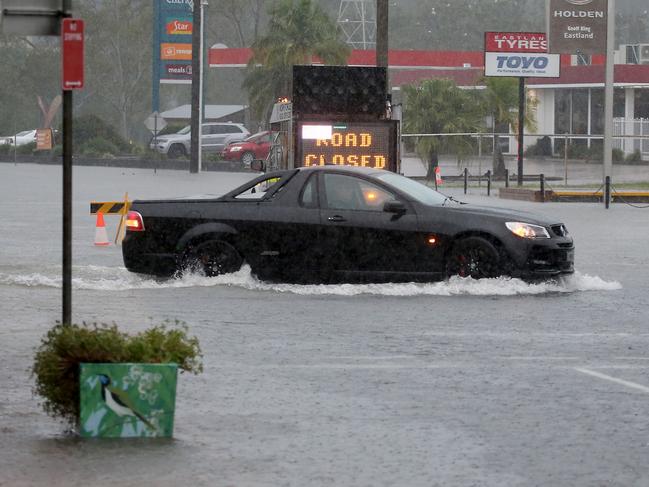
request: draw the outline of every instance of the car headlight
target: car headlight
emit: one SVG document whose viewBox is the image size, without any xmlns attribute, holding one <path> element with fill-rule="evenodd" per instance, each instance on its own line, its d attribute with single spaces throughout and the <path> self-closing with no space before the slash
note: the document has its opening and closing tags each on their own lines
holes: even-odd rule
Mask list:
<svg viewBox="0 0 649 487">
<path fill-rule="evenodd" d="M 238 152 L 242 150 L 242 147 L 238 146 L 232 146 L 234 147 L 229 147 L 230 152 Z"/>
<path fill-rule="evenodd" d="M 548 231 L 542 226 L 527 223 L 519 222 L 506 222 L 506 227 L 513 233 L 519 237 L 524 238 L 528 238 L 532 239 L 537 238 L 550 238 Z"/>
</svg>

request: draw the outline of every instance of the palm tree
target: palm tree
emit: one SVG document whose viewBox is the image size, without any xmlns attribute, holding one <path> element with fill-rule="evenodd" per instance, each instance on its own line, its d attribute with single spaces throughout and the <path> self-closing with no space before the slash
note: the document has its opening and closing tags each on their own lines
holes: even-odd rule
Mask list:
<svg viewBox="0 0 649 487">
<path fill-rule="evenodd" d="M 434 79 L 424 81 L 418 86 L 403 86 L 405 98 L 403 129 L 407 133 L 434 133 L 441 134 L 446 133 L 477 132 L 482 122 L 482 116 L 475 93 L 458 88 L 453 81 L 445 79 Z M 434 137 L 430 136 L 418 138 L 416 149 L 423 162 L 436 161 L 441 150 L 445 149 L 457 154 L 458 164 L 464 155 L 472 151 L 472 144 L 470 139 L 458 136 L 448 137 Z"/>
<path fill-rule="evenodd" d="M 260 120 L 266 120 L 273 103 L 279 98 L 291 98 L 292 66 L 298 64 L 311 64 L 314 56 L 326 64 L 344 64 L 350 52 L 349 47 L 339 39 L 339 33 L 335 24 L 327 15 L 320 6 L 311 0 L 280 0 L 270 9 L 270 21 L 267 35 L 259 39 L 252 45 L 253 55 L 248 65 L 248 69 L 243 85 L 248 90 L 251 107 Z"/>
<path fill-rule="evenodd" d="M 519 84 L 518 78 L 502 77 L 486 77 L 484 81 L 486 88 L 483 94 L 483 104 L 485 112 L 492 117 L 492 133 L 496 133 L 499 126 L 511 127 L 518 132 Z M 497 134 L 493 135 L 494 148 L 493 161 L 493 174 L 500 176 L 504 175 L 505 169 Z M 536 121 L 532 110 L 535 106 L 536 102 L 528 97 L 526 103 L 524 126 L 529 130 L 536 130 Z"/>
</svg>

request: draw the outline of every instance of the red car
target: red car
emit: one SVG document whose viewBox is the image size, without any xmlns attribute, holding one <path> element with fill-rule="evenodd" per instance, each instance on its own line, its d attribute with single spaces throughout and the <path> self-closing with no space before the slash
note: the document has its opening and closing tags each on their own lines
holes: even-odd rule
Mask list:
<svg viewBox="0 0 649 487">
<path fill-rule="evenodd" d="M 241 161 L 248 168 L 253 160 L 265 160 L 268 156 L 275 133 L 270 131 L 263 131 L 252 135 L 240 142 L 232 143 L 225 147 L 222 153 L 223 159 L 228 160 Z"/>
</svg>

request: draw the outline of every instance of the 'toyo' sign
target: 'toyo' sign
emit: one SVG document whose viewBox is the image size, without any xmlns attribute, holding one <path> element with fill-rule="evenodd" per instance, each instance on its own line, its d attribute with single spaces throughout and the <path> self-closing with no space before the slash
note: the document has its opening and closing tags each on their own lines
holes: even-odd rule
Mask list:
<svg viewBox="0 0 649 487">
<path fill-rule="evenodd" d="M 65 18 L 62 22 L 61 36 L 62 42 L 62 89 L 67 90 L 82 89 L 84 85 L 84 22 L 80 19 Z"/>
<path fill-rule="evenodd" d="M 543 53 L 547 52 L 547 41 L 545 33 L 517 32 L 485 32 L 485 52 L 506 52 L 529 53 Z"/>
<path fill-rule="evenodd" d="M 548 54 L 542 53 L 536 54 L 487 52 L 485 55 L 485 76 L 520 77 L 560 77 L 560 54 Z"/>
</svg>

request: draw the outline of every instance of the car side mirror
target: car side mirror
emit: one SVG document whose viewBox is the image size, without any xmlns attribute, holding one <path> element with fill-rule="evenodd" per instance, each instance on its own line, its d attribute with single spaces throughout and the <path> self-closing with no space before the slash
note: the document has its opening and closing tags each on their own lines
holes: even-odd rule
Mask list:
<svg viewBox="0 0 649 487">
<path fill-rule="evenodd" d="M 406 213 L 407 210 L 405 205 L 403 202 L 396 200 L 389 200 L 384 203 L 383 210 L 385 212 L 397 214 L 401 214 Z"/>
<path fill-rule="evenodd" d="M 253 160 L 250 166 L 253 171 L 262 172 L 264 172 L 264 161 L 262 160 Z"/>
</svg>

